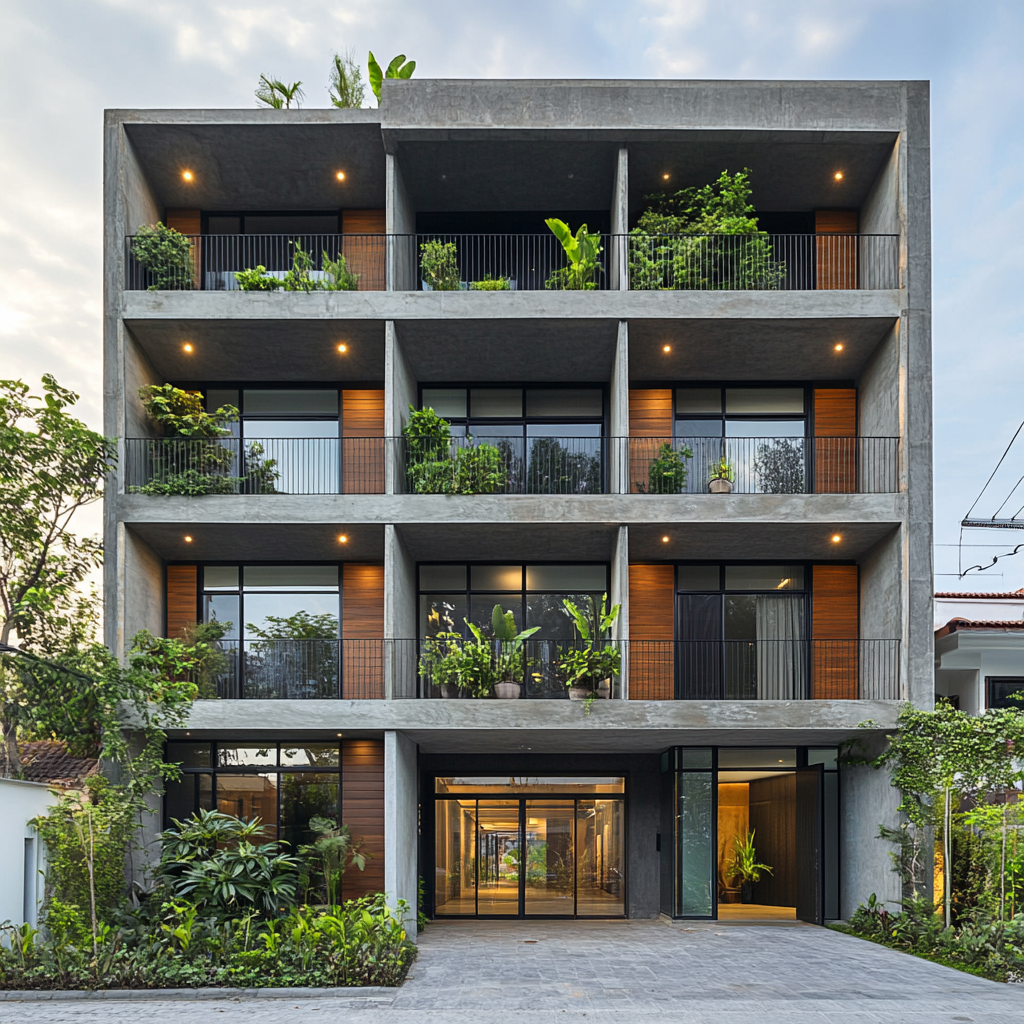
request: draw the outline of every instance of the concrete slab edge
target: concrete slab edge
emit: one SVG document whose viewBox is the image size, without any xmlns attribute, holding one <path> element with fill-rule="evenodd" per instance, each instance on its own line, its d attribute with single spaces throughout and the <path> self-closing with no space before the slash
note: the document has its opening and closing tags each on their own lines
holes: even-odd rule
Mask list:
<svg viewBox="0 0 1024 1024">
<path fill-rule="evenodd" d="M 0 991 L 0 1002 L 13 1001 L 33 1002 L 40 1001 L 114 1000 L 157 1001 L 189 1001 L 310 998 L 352 998 L 368 1001 L 378 1001 L 392 997 L 397 993 L 398 987 L 364 986 L 321 988 L 308 987 L 228 988 L 205 988 L 193 989 L 183 988 L 138 990 L 128 989 L 102 990 L 12 990 Z"/>
</svg>

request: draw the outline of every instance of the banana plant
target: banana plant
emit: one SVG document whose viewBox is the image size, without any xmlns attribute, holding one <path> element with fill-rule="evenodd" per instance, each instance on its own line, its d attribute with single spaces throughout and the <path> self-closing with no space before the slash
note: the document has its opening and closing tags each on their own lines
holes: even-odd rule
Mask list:
<svg viewBox="0 0 1024 1024">
<path fill-rule="evenodd" d="M 406 61 L 405 55 L 401 54 L 392 59 L 386 70 L 382 71 L 371 50 L 368 55 L 368 77 L 371 88 L 379 104 L 381 99 L 381 87 L 384 79 L 410 79 L 416 67 L 416 61 Z"/>
<path fill-rule="evenodd" d="M 574 236 L 567 223 L 555 218 L 547 218 L 545 223 L 561 244 L 569 262 L 568 266 L 555 271 L 546 282 L 546 287 L 550 289 L 573 290 L 592 290 L 596 288 L 596 276 L 600 269 L 597 258 L 602 249 L 599 234 L 590 235 L 586 224 L 581 224 Z"/>
<path fill-rule="evenodd" d="M 503 611 L 500 605 L 495 605 L 492 612 L 492 627 L 494 642 L 494 665 L 495 681 L 515 681 L 525 668 L 523 645 L 524 641 L 539 631 L 540 627 L 536 626 L 522 631 L 517 631 L 513 611 Z M 472 623 L 467 624 L 478 642 L 485 645 L 488 641 L 480 627 Z"/>
</svg>

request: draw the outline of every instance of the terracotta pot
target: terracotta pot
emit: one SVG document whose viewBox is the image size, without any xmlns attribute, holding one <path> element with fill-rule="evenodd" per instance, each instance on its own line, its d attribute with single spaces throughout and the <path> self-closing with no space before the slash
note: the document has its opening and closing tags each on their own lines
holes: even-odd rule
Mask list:
<svg viewBox="0 0 1024 1024">
<path fill-rule="evenodd" d="M 731 493 L 732 489 L 732 482 L 724 478 L 714 478 L 709 481 L 708 489 L 710 493 Z"/>
<path fill-rule="evenodd" d="M 505 681 L 494 684 L 495 696 L 499 699 L 518 699 L 521 695 L 521 683 Z"/>
</svg>

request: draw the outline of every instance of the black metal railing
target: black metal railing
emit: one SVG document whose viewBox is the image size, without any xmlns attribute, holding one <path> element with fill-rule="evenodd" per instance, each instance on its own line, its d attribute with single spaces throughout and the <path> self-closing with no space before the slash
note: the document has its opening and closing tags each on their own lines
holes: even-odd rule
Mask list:
<svg viewBox="0 0 1024 1024">
<path fill-rule="evenodd" d="M 361 291 L 480 290 L 886 290 L 899 288 L 899 236 L 878 234 L 600 235 L 595 257 L 574 264 L 557 238 L 550 233 L 522 234 L 359 234 L 183 235 L 181 244 L 154 253 L 138 235 L 125 237 L 125 290 L 357 290 Z"/>
<path fill-rule="evenodd" d="M 125 440 L 125 487 L 128 492 L 167 495 L 236 494 L 382 494 L 385 490 L 385 438 L 236 438 L 228 437 L 206 440 L 171 438 L 129 438 Z"/>
<path fill-rule="evenodd" d="M 156 290 L 353 291 L 386 291 L 388 236 L 376 234 L 292 234 L 216 235 L 182 235 L 189 243 L 166 249 L 157 260 L 148 254 L 139 236 L 127 236 L 125 248 L 126 290 Z"/>
<path fill-rule="evenodd" d="M 281 639 L 262 639 L 239 641 L 220 641 L 218 645 L 227 662 L 215 680 L 216 696 L 223 699 L 381 699 L 385 697 L 385 669 L 386 645 L 394 642 L 377 639 L 311 640 Z"/>
<path fill-rule="evenodd" d="M 747 494 L 854 493 L 893 493 L 899 490 L 899 438 L 890 437 L 705 437 L 629 438 L 628 489 L 634 493 L 663 494 L 704 493 L 710 490 Z"/>
<path fill-rule="evenodd" d="M 393 438 L 397 460 L 396 489 L 418 494 L 600 494 L 607 490 L 606 439 L 599 437 L 517 437 L 487 436 L 484 432 L 471 438 L 458 437 L 445 444 L 404 438 Z"/>
<path fill-rule="evenodd" d="M 628 656 L 629 695 L 631 699 L 746 700 L 863 699 L 901 700 L 899 639 L 765 639 L 743 640 L 710 639 L 706 640 L 652 641 L 630 640 Z"/>
</svg>

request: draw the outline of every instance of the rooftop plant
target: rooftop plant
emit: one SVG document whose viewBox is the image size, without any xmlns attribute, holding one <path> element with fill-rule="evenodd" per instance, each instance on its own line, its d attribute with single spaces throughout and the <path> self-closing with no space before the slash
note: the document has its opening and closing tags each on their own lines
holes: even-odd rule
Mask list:
<svg viewBox="0 0 1024 1024">
<path fill-rule="evenodd" d="M 361 69 L 349 50 L 343 56 L 334 52 L 328 89 L 332 105 L 339 108 L 362 108 L 365 94 Z"/>
<path fill-rule="evenodd" d="M 275 109 L 290 108 L 293 102 L 298 108 L 304 98 L 304 94 L 301 88 L 302 82 L 287 83 L 261 74 L 255 94 L 258 103 Z"/>
<path fill-rule="evenodd" d="M 405 55 L 401 54 L 392 59 L 386 70 L 382 70 L 371 50 L 368 55 L 368 77 L 371 88 L 379 104 L 381 99 L 381 90 L 383 79 L 410 79 L 414 72 L 416 67 L 416 61 L 406 61 Z"/>
</svg>

